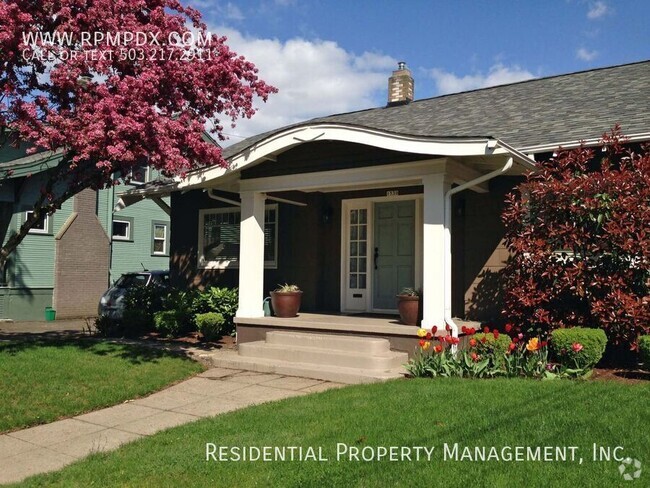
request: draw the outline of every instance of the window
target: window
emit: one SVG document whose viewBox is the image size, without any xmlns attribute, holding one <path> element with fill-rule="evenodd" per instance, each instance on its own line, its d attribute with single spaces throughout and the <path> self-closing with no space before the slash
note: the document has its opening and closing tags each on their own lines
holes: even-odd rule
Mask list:
<svg viewBox="0 0 650 488">
<path fill-rule="evenodd" d="M 29 231 L 29 233 L 42 234 L 49 234 L 49 222 L 50 218 L 46 212 L 42 212 L 41 217 Z M 31 217 L 34 212 L 32 211 L 25 211 L 25 221 Z"/>
<path fill-rule="evenodd" d="M 128 179 L 130 184 L 138 184 L 136 185 L 147 183 L 149 174 L 149 169 L 148 165 L 143 163 L 144 164 L 139 164 L 134 166 L 129 173 Z"/>
<path fill-rule="evenodd" d="M 208 209 L 200 210 L 199 219 L 199 266 L 203 268 L 217 268 L 238 267 L 240 250 L 240 221 L 241 217 L 239 209 L 226 208 L 228 209 Z M 268 268 L 277 268 L 277 262 L 278 205 L 267 205 L 265 212 L 264 235 L 264 265 Z"/>
<path fill-rule="evenodd" d="M 128 241 L 132 240 L 132 220 L 122 220 L 114 219 L 112 226 L 112 236 L 113 240 L 121 240 Z"/>
<path fill-rule="evenodd" d="M 152 224 L 152 255 L 167 255 L 168 243 L 168 227 L 167 223 L 154 221 Z"/>
</svg>

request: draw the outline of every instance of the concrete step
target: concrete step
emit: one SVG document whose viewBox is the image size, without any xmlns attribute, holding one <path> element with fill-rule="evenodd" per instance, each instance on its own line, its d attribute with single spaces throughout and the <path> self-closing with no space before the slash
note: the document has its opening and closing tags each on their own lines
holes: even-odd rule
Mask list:
<svg viewBox="0 0 650 488">
<path fill-rule="evenodd" d="M 357 368 L 378 371 L 383 371 L 398 367 L 408 362 L 408 354 L 387 350 L 380 353 L 368 354 L 364 350 L 356 352 L 341 350 L 332 350 L 315 347 L 310 347 L 270 343 L 261 341 L 239 344 L 239 354 L 243 357 L 265 358 L 292 362 L 309 363 L 324 366 L 336 366 L 348 368 Z"/>
<path fill-rule="evenodd" d="M 375 354 L 380 355 L 390 352 L 390 343 L 385 339 L 371 337 L 369 338 L 363 337 L 329 334 L 318 334 L 283 331 L 270 331 L 266 333 L 266 343 L 288 346 L 311 347 L 329 350 L 346 351 L 358 353 L 362 352 L 369 355 Z"/>
<path fill-rule="evenodd" d="M 379 371 L 356 368 L 348 368 L 330 365 L 326 366 L 310 363 L 304 363 L 263 358 L 241 356 L 237 352 L 220 350 L 214 353 L 199 354 L 199 359 L 206 364 L 215 367 L 238 369 L 291 376 L 310 378 L 348 384 L 370 383 L 404 378 L 406 372 L 403 367 L 394 368 L 388 371 Z"/>
</svg>

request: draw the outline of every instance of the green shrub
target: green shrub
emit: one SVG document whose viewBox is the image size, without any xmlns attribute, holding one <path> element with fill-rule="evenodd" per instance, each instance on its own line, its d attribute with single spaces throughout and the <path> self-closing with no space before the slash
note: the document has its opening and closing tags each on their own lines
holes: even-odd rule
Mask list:
<svg viewBox="0 0 650 488">
<path fill-rule="evenodd" d="M 607 338 L 604 331 L 600 329 L 595 329 L 578 327 L 553 330 L 551 334 L 551 339 L 549 343 L 553 356 L 557 362 L 566 367 L 584 369 L 592 369 L 600 360 L 605 350 L 607 342 Z"/>
<path fill-rule="evenodd" d="M 176 310 L 168 310 L 154 313 L 154 322 L 156 330 L 167 336 L 178 336 L 183 329 L 183 324 L 184 314 L 180 313 Z"/>
<path fill-rule="evenodd" d="M 212 341 L 221 335 L 225 320 L 222 314 L 213 312 L 209 312 L 195 315 L 195 322 L 199 332 L 201 332 L 206 341 Z"/>
<path fill-rule="evenodd" d="M 223 316 L 224 322 L 223 334 L 231 334 L 234 330 L 234 324 L 233 320 L 238 306 L 238 288 L 212 287 L 194 295 L 191 307 L 191 312 L 193 316 L 200 314 L 211 312 L 219 313 Z"/>
<path fill-rule="evenodd" d="M 505 334 L 499 334 L 497 339 L 494 335 L 494 333 L 477 333 L 469 338 L 474 338 L 477 342 L 477 349 L 480 353 L 484 354 L 488 353 L 494 355 L 495 358 L 501 358 L 509 351 L 509 347 L 511 340 L 509 336 Z M 485 337 L 485 342 L 482 341 Z"/>
<path fill-rule="evenodd" d="M 123 335 L 130 337 L 133 337 L 141 335 L 146 332 L 153 330 L 153 316 L 148 311 L 139 309 L 130 309 L 126 308 L 123 313 L 122 322 Z"/>
<path fill-rule="evenodd" d="M 101 315 L 95 319 L 94 323 L 94 327 L 97 334 L 102 337 L 119 337 L 123 335 L 123 324 L 121 320 L 111 318 L 106 315 Z"/>
<path fill-rule="evenodd" d="M 639 338 L 638 343 L 638 348 L 640 356 L 643 366 L 646 370 L 650 370 L 650 335 L 644 335 Z"/>
</svg>

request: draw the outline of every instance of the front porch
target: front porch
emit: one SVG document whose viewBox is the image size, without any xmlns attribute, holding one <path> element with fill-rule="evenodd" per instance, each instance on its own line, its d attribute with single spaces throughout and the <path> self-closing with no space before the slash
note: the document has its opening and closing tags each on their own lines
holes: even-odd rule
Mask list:
<svg viewBox="0 0 650 488">
<path fill-rule="evenodd" d="M 355 337 L 379 338 L 388 340 L 392 350 L 406 352 L 411 356 L 418 346 L 417 327 L 404 325 L 399 322 L 399 317 L 390 315 L 340 314 L 330 313 L 300 313 L 297 317 L 291 318 L 267 317 L 260 317 L 252 318 L 238 317 L 234 319 L 237 326 L 237 344 L 266 340 L 266 332 L 277 331 L 286 331 L 317 334 L 328 334 Z M 454 319 L 460 329 L 464 326 L 477 328 L 481 325 L 477 322 Z M 446 336 L 446 330 L 440 330 L 436 336 Z"/>
</svg>

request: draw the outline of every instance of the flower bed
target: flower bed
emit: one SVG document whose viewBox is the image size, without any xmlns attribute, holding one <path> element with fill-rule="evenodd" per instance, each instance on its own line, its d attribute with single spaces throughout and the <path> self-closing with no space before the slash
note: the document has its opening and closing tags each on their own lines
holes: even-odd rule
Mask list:
<svg viewBox="0 0 650 488">
<path fill-rule="evenodd" d="M 437 337 L 438 328 L 434 326 L 431 330 L 418 329 L 419 349 L 406 366 L 407 371 L 414 377 L 469 377 L 473 378 L 520 377 L 547 379 L 562 377 L 583 377 L 589 374 L 602 355 L 607 340 L 601 330 L 574 328 L 555 331 L 548 340 L 540 337 L 526 337 L 520 329 L 507 323 L 503 332 L 486 326 L 480 334 L 474 328 L 462 327 L 461 332 L 469 338 L 461 351 L 457 349 L 460 339 L 449 334 Z"/>
</svg>

